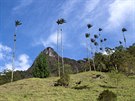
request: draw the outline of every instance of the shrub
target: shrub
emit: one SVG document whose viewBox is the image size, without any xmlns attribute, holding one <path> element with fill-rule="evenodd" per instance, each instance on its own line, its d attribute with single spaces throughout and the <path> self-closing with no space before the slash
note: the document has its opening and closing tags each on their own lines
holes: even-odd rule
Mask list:
<svg viewBox="0 0 135 101">
<path fill-rule="evenodd" d="M 112 91 L 106 90 L 105 90 L 101 93 L 100 94 L 97 100 L 100 101 L 117 101 L 117 98 L 116 93 L 115 95 Z"/>
<path fill-rule="evenodd" d="M 67 87 L 69 84 L 70 78 L 69 74 L 65 73 L 66 74 L 61 75 L 60 79 L 58 79 L 57 83 L 54 84 L 54 86 L 63 86 Z"/>
</svg>

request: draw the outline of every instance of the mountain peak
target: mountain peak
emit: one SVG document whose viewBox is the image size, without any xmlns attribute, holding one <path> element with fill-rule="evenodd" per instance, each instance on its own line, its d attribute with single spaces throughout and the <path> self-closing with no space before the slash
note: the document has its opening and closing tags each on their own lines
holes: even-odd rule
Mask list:
<svg viewBox="0 0 135 101">
<path fill-rule="evenodd" d="M 51 57 L 56 57 L 58 55 L 54 50 L 53 48 L 49 47 L 47 47 L 47 48 L 43 50 L 43 52 L 45 55 L 49 55 Z"/>
</svg>

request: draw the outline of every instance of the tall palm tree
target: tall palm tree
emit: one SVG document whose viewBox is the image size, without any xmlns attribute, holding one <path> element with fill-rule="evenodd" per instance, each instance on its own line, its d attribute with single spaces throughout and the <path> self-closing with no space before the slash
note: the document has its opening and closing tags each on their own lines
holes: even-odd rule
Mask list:
<svg viewBox="0 0 135 101">
<path fill-rule="evenodd" d="M 16 35 L 17 27 L 21 25 L 22 23 L 20 21 L 16 20 L 15 22 L 15 26 L 14 39 L 14 45 L 13 50 L 12 63 L 12 70 L 11 77 L 11 81 L 12 83 L 14 79 L 14 75 L 15 63 L 15 56 L 16 42 Z"/>
<path fill-rule="evenodd" d="M 62 63 L 63 73 L 64 75 L 64 66 L 63 53 L 63 40 L 62 42 L 63 38 L 62 29 L 60 29 L 61 39 L 61 49 L 62 59 Z M 59 19 L 55 22 L 59 25 L 58 26 L 63 24 L 67 22 L 62 18 L 60 19 Z M 59 47 L 58 43 L 59 45 L 59 29 L 58 27 L 57 40 L 57 51 L 59 51 L 58 45 Z M 59 71 L 59 75 L 60 77 L 60 73 L 59 60 L 59 55 L 58 57 L 58 65 Z"/>
<path fill-rule="evenodd" d="M 87 24 L 87 28 L 89 29 L 93 27 L 93 25 L 91 24 Z M 93 54 L 92 55 L 93 52 L 92 45 L 90 41 L 91 54 L 92 56 Z M 89 58 L 89 62 L 90 70 L 91 72 L 90 60 Z"/>
<path fill-rule="evenodd" d="M 57 54 L 58 52 L 59 53 L 59 30 L 60 20 L 59 19 L 55 22 L 58 24 L 57 37 Z M 59 77 L 60 77 L 60 73 L 59 60 L 59 54 L 58 54 L 57 58 L 57 65 Z"/>
<path fill-rule="evenodd" d="M 96 51 L 98 54 L 98 44 L 99 46 L 98 42 L 95 41 L 94 44 L 96 47 Z"/>
<path fill-rule="evenodd" d="M 122 45 L 122 41 L 119 41 L 119 44 Z"/>
<path fill-rule="evenodd" d="M 93 61 L 93 65 L 95 71 L 96 70 L 95 65 L 94 55 L 93 48 L 90 48 L 93 50 L 91 52 L 93 60 L 92 58 Z M 90 41 L 92 42 L 90 43 L 92 43 L 96 42 L 95 41 L 94 37 L 93 39 L 92 37 Z M 92 47 L 92 46 L 91 45 L 91 47 Z"/>
<path fill-rule="evenodd" d="M 103 51 L 102 44 L 101 33 L 100 33 L 102 30 L 102 28 L 99 28 L 99 37 L 100 41 L 99 42 L 100 50 Z"/>
<path fill-rule="evenodd" d="M 105 43 L 107 40 L 105 37 L 104 39 Z"/>
<path fill-rule="evenodd" d="M 96 52 L 98 52 L 98 43 L 96 42 L 98 38 L 98 35 L 95 34 L 94 37 L 96 41 L 95 40 L 94 44 L 96 47 Z"/>
<path fill-rule="evenodd" d="M 89 43 L 88 45 L 89 40 L 88 40 L 90 36 L 90 34 L 88 33 L 85 34 L 86 39 L 86 43 L 87 51 L 87 57 L 90 69 L 91 72 L 91 69 L 89 56 L 89 46 L 88 48 Z"/>
<path fill-rule="evenodd" d="M 94 25 L 89 24 L 87 24 L 88 29 L 89 29 Z"/>
<path fill-rule="evenodd" d="M 128 31 L 127 30 L 126 28 L 122 28 L 123 36 L 125 44 L 125 49 L 126 47 L 126 38 L 124 32 Z"/>
<path fill-rule="evenodd" d="M 100 39 L 100 41 L 101 45 L 100 50 L 103 51 L 102 42 L 103 44 L 103 39 Z"/>
</svg>

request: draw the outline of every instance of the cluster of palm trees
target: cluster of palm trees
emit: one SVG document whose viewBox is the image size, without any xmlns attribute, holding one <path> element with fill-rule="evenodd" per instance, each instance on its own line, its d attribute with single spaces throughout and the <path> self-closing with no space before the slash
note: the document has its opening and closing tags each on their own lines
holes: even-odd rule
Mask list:
<svg viewBox="0 0 135 101">
<path fill-rule="evenodd" d="M 63 73 L 64 75 L 64 65 L 63 52 L 63 39 L 62 28 L 60 28 L 60 25 L 64 25 L 62 24 L 66 23 L 65 19 L 61 18 L 60 20 L 59 18 L 56 22 L 58 25 L 57 40 L 57 52 L 59 53 L 59 38 L 61 35 L 61 40 L 60 38 L 61 42 L 60 40 L 61 46 L 61 57 L 62 57 L 61 61 Z M 60 78 L 61 73 L 60 69 L 60 65 L 59 60 L 60 62 L 59 54 L 58 56 L 57 62 L 58 60 L 57 66 L 59 70 L 58 69 L 59 73 L 58 72 Z"/>
<path fill-rule="evenodd" d="M 104 29 L 100 28 L 98 29 L 99 33 L 100 34 L 94 34 L 92 39 L 92 34 L 88 33 L 85 33 L 86 41 L 87 56 L 88 60 L 87 58 L 89 64 L 90 70 L 91 72 L 90 58 L 89 52 L 90 53 L 91 53 L 92 58 L 93 62 L 93 66 L 94 70 L 96 70 L 94 57 L 95 53 L 101 52 L 102 54 L 104 52 L 104 48 L 106 47 L 103 47 L 103 43 L 107 41 L 107 38 L 102 38 L 101 35 L 103 34 L 101 34 L 103 30 Z M 124 42 L 125 44 L 125 50 L 126 48 L 126 38 L 124 33 L 128 30 L 126 28 L 122 28 Z M 93 25 L 89 24 L 87 24 L 87 28 L 89 29 L 92 28 Z M 122 45 L 122 41 L 119 41 L 120 45 Z M 95 46 L 95 52 L 93 48 L 93 47 Z"/>
<path fill-rule="evenodd" d="M 92 36 L 92 34 L 88 33 L 85 34 L 86 40 L 87 54 L 88 61 L 90 69 L 91 72 L 90 58 L 89 52 L 90 53 L 91 53 L 93 64 L 94 71 L 95 70 L 96 70 L 94 58 L 95 53 L 98 53 L 98 48 L 101 49 L 99 50 L 103 52 L 103 44 L 102 46 L 103 42 L 106 42 L 108 40 L 106 38 L 102 39 L 101 36 L 102 28 L 100 28 L 98 29 L 99 33 L 98 35 L 96 34 L 93 35 L 93 39 Z M 91 24 L 87 24 L 87 27 L 89 30 L 90 33 L 90 29 L 94 26 Z M 95 46 L 95 50 L 94 52 L 93 46 Z"/>
</svg>

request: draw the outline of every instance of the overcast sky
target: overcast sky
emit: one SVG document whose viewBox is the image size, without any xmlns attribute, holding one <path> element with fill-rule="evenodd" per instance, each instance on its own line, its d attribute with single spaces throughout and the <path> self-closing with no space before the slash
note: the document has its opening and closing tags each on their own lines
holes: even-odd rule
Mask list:
<svg viewBox="0 0 135 101">
<path fill-rule="evenodd" d="M 134 25 L 135 21 L 135 0 L 0 0 L 0 71 L 7 68 L 9 69 L 12 68 L 12 56 L 13 40 L 13 36 L 15 29 L 15 20 L 20 20 L 22 23 L 22 25 L 18 27 L 17 32 L 16 60 L 15 67 L 19 70 L 25 70 L 31 66 L 34 60 L 42 50 L 49 46 L 57 50 L 56 46 L 57 42 L 57 31 L 58 27 L 55 21 L 59 18 L 64 18 L 67 22 L 62 26 L 63 32 L 64 53 L 64 57 L 66 57 L 78 60 L 78 59 L 82 59 L 87 56 L 86 52 L 85 37 L 85 32 L 89 32 L 92 38 L 94 34 L 99 34 L 98 29 L 100 26 L 103 30 L 101 34 L 102 34 L 102 38 L 106 38 L 108 39 L 104 46 L 109 47 L 114 47 L 119 45 L 119 41 L 123 41 L 122 33 L 120 29 L 124 27 L 128 30 L 125 34 L 127 41 L 127 46 L 132 45 L 135 41 L 135 29 Z M 87 28 L 87 24 L 90 23 L 94 26 L 89 30 Z"/>
</svg>

